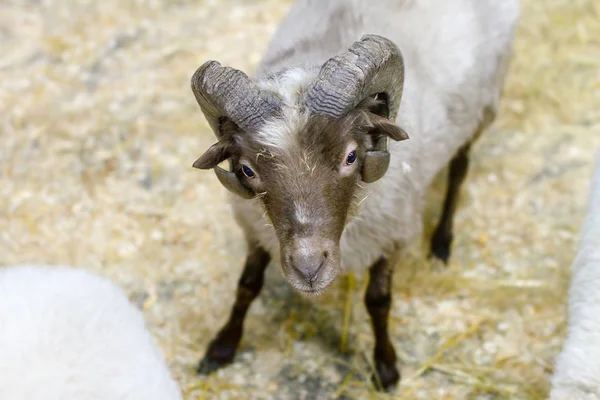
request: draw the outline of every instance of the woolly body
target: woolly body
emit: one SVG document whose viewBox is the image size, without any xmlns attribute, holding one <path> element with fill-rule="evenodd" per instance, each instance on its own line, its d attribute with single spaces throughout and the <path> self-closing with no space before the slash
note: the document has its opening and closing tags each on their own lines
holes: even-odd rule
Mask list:
<svg viewBox="0 0 600 400">
<path fill-rule="evenodd" d="M 568 321 L 568 335 L 563 348 L 556 361 L 555 371 L 552 382 L 553 386 L 549 400 L 600 400 L 600 151 L 597 156 L 596 165 L 590 192 L 589 209 L 582 229 L 580 246 L 571 268 L 572 275 L 569 292 Z"/>
<path fill-rule="evenodd" d="M 121 289 L 110 281 L 82 270 L 63 267 L 35 266 L 20 266 L 0 268 L 0 292 L 2 296 L 0 303 L 0 399 L 5 400 L 62 400 L 66 399 L 105 400 L 182 400 L 180 390 L 170 374 L 144 323 L 142 313 L 130 303 Z"/>
<path fill-rule="evenodd" d="M 342 268 L 348 270 L 362 270 L 382 256 L 390 256 L 421 233 L 425 193 L 435 175 L 445 166 L 460 147 L 471 140 L 487 113 L 496 113 L 506 71 L 515 27 L 519 12 L 519 0 L 460 0 L 449 2 L 445 0 L 382 1 L 366 6 L 364 1 L 335 0 L 327 2 L 316 0 L 303 0 L 295 3 L 274 37 L 259 68 L 255 78 L 259 87 L 276 93 L 285 103 L 284 118 L 275 118 L 264 126 L 258 136 L 265 146 L 265 151 L 277 152 L 288 146 L 294 146 L 294 135 L 301 131 L 307 119 L 297 105 L 302 90 L 317 76 L 320 67 L 327 59 L 344 51 L 364 34 L 377 34 L 392 40 L 402 52 L 405 65 L 404 92 L 396 123 L 409 133 L 410 140 L 390 143 L 391 163 L 385 176 L 375 183 L 363 185 L 355 200 L 359 215 L 346 226 L 341 239 Z M 274 259 L 279 259 L 279 243 L 258 199 L 248 201 L 234 197 L 232 201 L 236 217 L 249 239 L 256 240 L 272 254 Z"/>
</svg>

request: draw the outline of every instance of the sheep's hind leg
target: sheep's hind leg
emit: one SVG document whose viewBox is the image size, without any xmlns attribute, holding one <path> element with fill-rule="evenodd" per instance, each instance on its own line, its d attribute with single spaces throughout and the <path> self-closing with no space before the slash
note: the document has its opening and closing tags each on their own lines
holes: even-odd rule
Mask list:
<svg viewBox="0 0 600 400">
<path fill-rule="evenodd" d="M 270 255 L 263 248 L 259 247 L 251 246 L 243 271 L 238 283 L 236 299 L 228 321 L 222 328 L 210 344 L 204 358 L 200 361 L 197 371 L 200 374 L 206 375 L 232 362 L 243 333 L 243 325 L 247 311 L 254 300 L 259 294 L 264 282 L 264 273 L 270 260 Z"/>
<path fill-rule="evenodd" d="M 469 163 L 469 152 L 471 145 L 471 141 L 459 150 L 452 160 L 450 164 L 447 190 L 443 208 L 443 213 L 431 241 L 431 255 L 439 259 L 445 263 L 447 263 L 450 256 L 453 237 L 453 221 L 459 197 L 460 189 L 467 174 Z"/>
<path fill-rule="evenodd" d="M 469 153 L 472 145 L 491 124 L 497 115 L 494 106 L 488 106 L 483 109 L 482 118 L 471 140 L 462 147 L 459 150 L 450 163 L 447 192 L 445 198 L 442 216 L 439 222 L 431 241 L 431 251 L 430 256 L 434 256 L 447 264 L 451 251 L 451 246 L 453 238 L 453 221 L 455 212 L 458 202 L 458 198 L 461 186 L 467 174 L 469 163 Z"/>
<path fill-rule="evenodd" d="M 373 382 L 378 389 L 391 390 L 401 378 L 396 366 L 396 354 L 388 332 L 388 322 L 391 303 L 391 290 L 393 267 L 387 258 L 382 258 L 370 267 L 370 272 L 369 281 L 365 296 L 365 303 L 369 314 L 371 318 L 375 339 L 374 358 L 376 373 L 373 377 Z"/>
</svg>

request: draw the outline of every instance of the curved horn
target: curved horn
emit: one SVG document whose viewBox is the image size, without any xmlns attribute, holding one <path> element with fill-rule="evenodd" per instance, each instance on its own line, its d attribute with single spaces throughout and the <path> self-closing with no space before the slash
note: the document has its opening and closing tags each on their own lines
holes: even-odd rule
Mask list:
<svg viewBox="0 0 600 400">
<path fill-rule="evenodd" d="M 348 51 L 330 59 L 323 65 L 316 79 L 307 91 L 306 105 L 311 112 L 318 114 L 322 114 L 337 118 L 341 117 L 351 110 L 366 97 L 380 93 L 386 93 L 388 98 L 388 118 L 394 121 L 400 104 L 403 89 L 404 73 L 404 66 L 401 52 L 393 42 L 381 36 L 375 35 L 364 35 L 361 40 L 354 43 Z"/>
<path fill-rule="evenodd" d="M 220 138 L 219 129 L 220 118 L 225 116 L 229 118 L 244 130 L 256 129 L 271 115 L 277 113 L 280 108 L 280 101 L 275 97 L 259 90 L 245 73 L 230 67 L 222 67 L 218 61 L 208 61 L 198 68 L 191 79 L 191 88 L 202 111 L 216 135 Z"/>
</svg>

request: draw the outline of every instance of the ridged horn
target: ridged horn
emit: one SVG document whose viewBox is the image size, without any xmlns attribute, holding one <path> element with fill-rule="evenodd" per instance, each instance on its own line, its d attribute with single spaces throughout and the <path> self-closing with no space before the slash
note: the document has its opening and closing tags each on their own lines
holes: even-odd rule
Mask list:
<svg viewBox="0 0 600 400">
<path fill-rule="evenodd" d="M 208 61 L 198 68 L 191 79 L 191 87 L 195 97 L 202 111 L 215 134 L 219 138 L 219 126 L 222 116 L 230 119 L 242 129 L 248 131 L 254 130 L 260 127 L 268 117 L 277 114 L 281 105 L 280 100 L 276 97 L 259 89 L 244 72 L 230 67 L 223 67 L 218 61 Z"/>
<path fill-rule="evenodd" d="M 347 51 L 330 59 L 324 63 L 317 77 L 308 89 L 305 102 L 307 107 L 312 113 L 326 115 L 336 118 L 342 117 L 368 96 L 380 93 L 385 93 L 388 99 L 389 119 L 395 120 L 402 96 L 404 77 L 404 66 L 402 54 L 395 44 L 382 36 L 374 35 L 364 35 L 361 40 L 354 43 Z"/>
</svg>

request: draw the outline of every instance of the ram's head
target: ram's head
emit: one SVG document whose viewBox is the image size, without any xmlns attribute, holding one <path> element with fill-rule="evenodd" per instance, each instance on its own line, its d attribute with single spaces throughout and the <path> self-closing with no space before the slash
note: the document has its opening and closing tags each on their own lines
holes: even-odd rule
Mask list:
<svg viewBox="0 0 600 400">
<path fill-rule="evenodd" d="M 195 168 L 214 169 L 221 183 L 231 192 L 248 199 L 255 198 L 262 203 L 280 241 L 283 272 L 289 282 L 298 290 L 307 294 L 318 294 L 333 281 L 340 267 L 340 238 L 346 224 L 355 214 L 361 199 L 360 192 L 361 182 L 372 183 L 383 177 L 389 165 L 388 138 L 398 141 L 409 138 L 394 122 L 402 95 L 404 71 L 401 53 L 393 43 L 380 36 L 366 35 L 346 52 L 328 60 L 317 72 L 312 80 L 289 96 L 290 87 L 283 87 L 286 93 L 262 89 L 242 72 L 210 61 L 201 66 L 192 77 L 192 88 L 201 109 L 219 140 L 193 164 Z M 221 169 L 217 164 L 230 159 L 230 170 Z M 276 76 L 267 79 L 283 79 Z"/>
</svg>

